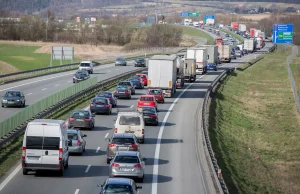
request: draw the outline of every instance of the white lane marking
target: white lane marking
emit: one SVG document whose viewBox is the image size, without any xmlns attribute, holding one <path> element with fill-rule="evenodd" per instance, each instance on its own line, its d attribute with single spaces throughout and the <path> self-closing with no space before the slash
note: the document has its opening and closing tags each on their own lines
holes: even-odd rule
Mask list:
<svg viewBox="0 0 300 194">
<path fill-rule="evenodd" d="M 22 167 L 20 163 L 19 167 L 18 165 L 15 170 L 0 184 L 0 192 L 9 182 L 9 180 L 10 182 L 12 178 L 20 171 Z"/>
<path fill-rule="evenodd" d="M 192 82 L 191 84 L 187 86 L 188 87 L 184 89 L 174 101 L 171 105 L 166 114 L 161 125 L 158 136 L 156 146 L 155 152 L 153 169 L 152 184 L 152 194 L 157 194 L 158 173 L 158 167 L 160 153 L 160 149 L 161 141 L 165 125 L 170 114 L 173 108 L 179 99 L 193 84 Z M 201 75 L 196 81 L 203 77 L 206 75 Z"/>
<path fill-rule="evenodd" d="M 100 149 L 100 147 L 98 147 L 96 151 L 96 153 L 98 153 Z"/>
<path fill-rule="evenodd" d="M 28 96 L 33 94 L 34 93 L 29 93 L 27 94 Z"/>
<path fill-rule="evenodd" d="M 47 90 L 47 88 L 43 88 L 42 90 Z"/>
<path fill-rule="evenodd" d="M 86 170 L 85 173 L 88 173 L 89 169 L 90 169 L 91 165 L 88 165 Z"/>
<path fill-rule="evenodd" d="M 133 108 L 135 106 L 133 105 L 129 108 Z"/>
<path fill-rule="evenodd" d="M 108 132 L 105 136 L 105 138 L 107 138 L 109 134 Z"/>
<path fill-rule="evenodd" d="M 59 86 L 61 84 L 57 84 L 54 86 Z"/>
<path fill-rule="evenodd" d="M 67 81 L 70 83 L 72 81 Z"/>
<path fill-rule="evenodd" d="M 79 193 L 79 189 L 76 189 L 75 193 L 73 194 L 78 194 Z"/>
</svg>

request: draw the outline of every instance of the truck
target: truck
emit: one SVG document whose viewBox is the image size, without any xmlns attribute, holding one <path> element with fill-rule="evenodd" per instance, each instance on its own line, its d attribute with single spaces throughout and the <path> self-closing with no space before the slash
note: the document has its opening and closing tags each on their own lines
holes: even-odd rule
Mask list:
<svg viewBox="0 0 300 194">
<path fill-rule="evenodd" d="M 256 47 L 255 43 L 255 39 L 253 38 L 249 38 L 251 39 L 244 39 L 244 49 L 248 51 L 248 53 L 251 52 L 251 53 L 255 51 Z"/>
<path fill-rule="evenodd" d="M 257 28 L 254 33 L 254 37 L 258 37 L 258 36 L 261 32 L 261 30 L 257 30 Z"/>
<path fill-rule="evenodd" d="M 195 21 L 194 23 L 193 21 L 193 26 L 195 27 L 199 27 L 199 22 Z"/>
<path fill-rule="evenodd" d="M 232 46 L 230 45 L 218 45 L 218 48 L 219 58 L 221 61 L 222 62 L 226 62 L 230 63 L 231 61 L 231 54 Z"/>
<path fill-rule="evenodd" d="M 176 84 L 176 88 L 182 88 L 184 85 L 184 62 L 181 57 L 177 56 L 176 59 L 176 63 L 177 71 L 176 69 L 177 75 Z"/>
<path fill-rule="evenodd" d="M 196 74 L 203 74 L 207 72 L 207 49 L 205 48 L 193 47 L 195 48 L 188 48 L 187 50 L 187 54 L 186 58 L 195 58 L 196 60 Z"/>
<path fill-rule="evenodd" d="M 239 31 L 244 32 L 246 32 L 246 25 L 244 24 L 239 24 Z"/>
<path fill-rule="evenodd" d="M 196 78 L 196 59 L 194 58 L 186 58 L 184 62 L 184 81 L 191 82 L 195 82 Z"/>
<path fill-rule="evenodd" d="M 231 28 L 234 30 L 238 30 L 239 28 L 239 23 L 237 22 L 231 22 Z"/>
<path fill-rule="evenodd" d="M 192 19 L 184 19 L 184 25 L 187 26 L 192 25 Z"/>
<path fill-rule="evenodd" d="M 218 58 L 218 46 L 216 45 L 203 45 L 200 47 L 202 47 L 207 49 L 208 61 L 208 69 L 217 70 Z"/>
<path fill-rule="evenodd" d="M 163 93 L 165 97 L 172 97 L 176 91 L 177 69 L 177 56 L 175 55 L 153 55 L 148 61 L 148 88 L 151 89 L 162 89 Z"/>
<path fill-rule="evenodd" d="M 262 49 L 264 45 L 263 40 L 263 39 L 258 37 L 257 39 L 256 37 L 256 43 L 257 41 L 256 48 L 258 50 Z"/>
<path fill-rule="evenodd" d="M 257 29 L 253 28 L 250 28 L 250 37 L 255 37 L 255 30 Z"/>
</svg>

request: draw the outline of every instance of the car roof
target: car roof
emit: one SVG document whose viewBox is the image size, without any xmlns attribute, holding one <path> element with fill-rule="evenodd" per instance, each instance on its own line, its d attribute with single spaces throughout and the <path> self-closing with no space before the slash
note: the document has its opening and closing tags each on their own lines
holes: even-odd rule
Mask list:
<svg viewBox="0 0 300 194">
<path fill-rule="evenodd" d="M 113 136 L 113 138 L 134 138 L 135 135 L 134 134 L 122 133 L 114 133 Z"/>
<path fill-rule="evenodd" d="M 112 92 L 108 91 L 102 91 L 97 94 L 99 94 L 103 93 L 108 94 L 112 94 Z"/>
<path fill-rule="evenodd" d="M 77 112 L 90 112 L 87 110 L 73 110 L 72 113 Z"/>
<path fill-rule="evenodd" d="M 154 97 L 154 95 L 141 95 L 140 98 L 143 97 Z"/>
<path fill-rule="evenodd" d="M 141 113 L 137 112 L 119 112 L 118 115 L 127 116 L 141 116 Z"/>
<path fill-rule="evenodd" d="M 83 62 L 79 62 L 82 63 L 92 63 L 92 61 L 81 61 Z"/>
<path fill-rule="evenodd" d="M 139 154 L 139 152 L 135 151 L 118 151 L 117 150 L 116 155 L 125 156 L 138 156 Z"/>
<path fill-rule="evenodd" d="M 106 99 L 107 101 L 107 98 L 105 97 L 97 96 L 93 99 Z"/>
<path fill-rule="evenodd" d="M 106 184 L 124 184 L 131 185 L 132 181 L 131 179 L 127 178 L 109 178 L 106 180 Z"/>
</svg>

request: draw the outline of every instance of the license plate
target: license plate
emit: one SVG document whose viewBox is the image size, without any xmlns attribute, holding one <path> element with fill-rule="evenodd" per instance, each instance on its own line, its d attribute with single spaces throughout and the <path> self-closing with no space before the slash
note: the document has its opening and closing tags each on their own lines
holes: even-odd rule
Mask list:
<svg viewBox="0 0 300 194">
<path fill-rule="evenodd" d="M 28 156 L 27 158 L 30 160 L 39 160 L 40 157 L 32 157 Z"/>
<path fill-rule="evenodd" d="M 134 131 L 125 131 L 125 133 L 134 133 Z"/>
<path fill-rule="evenodd" d="M 149 103 L 144 103 L 145 105 L 149 105 Z"/>
<path fill-rule="evenodd" d="M 126 92 L 119 92 L 117 92 L 122 94 Z"/>
<path fill-rule="evenodd" d="M 150 116 L 144 116 L 144 118 L 150 118 Z"/>
<path fill-rule="evenodd" d="M 120 168 L 120 171 L 125 171 L 126 172 L 133 171 L 133 169 L 129 168 Z"/>
<path fill-rule="evenodd" d="M 128 147 L 120 146 L 119 145 L 118 150 L 128 150 Z"/>
<path fill-rule="evenodd" d="M 8 104 L 14 104 L 14 102 L 12 102 L 8 101 Z"/>
<path fill-rule="evenodd" d="M 98 105 L 95 107 L 104 107 L 104 105 Z"/>
<path fill-rule="evenodd" d="M 76 121 L 83 121 L 83 119 L 76 119 Z"/>
</svg>

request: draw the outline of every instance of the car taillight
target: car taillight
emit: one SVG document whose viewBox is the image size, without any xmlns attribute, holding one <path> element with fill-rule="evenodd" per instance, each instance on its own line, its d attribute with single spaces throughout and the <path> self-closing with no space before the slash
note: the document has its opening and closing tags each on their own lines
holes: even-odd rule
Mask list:
<svg viewBox="0 0 300 194">
<path fill-rule="evenodd" d="M 154 114 L 150 114 L 149 116 L 154 118 L 158 117 Z"/>
<path fill-rule="evenodd" d="M 59 161 L 62 161 L 63 153 L 63 149 L 61 147 L 59 150 Z"/>
<path fill-rule="evenodd" d="M 117 133 L 118 132 L 118 128 L 115 128 L 114 132 Z"/>
<path fill-rule="evenodd" d="M 112 167 L 119 167 L 120 165 L 116 163 L 112 163 Z"/>
<path fill-rule="evenodd" d="M 90 122 L 92 120 L 90 119 L 85 119 L 85 122 Z"/>
<path fill-rule="evenodd" d="M 90 104 L 90 107 L 93 107 L 94 105 L 95 104 Z"/>
<path fill-rule="evenodd" d="M 26 154 L 26 147 L 22 147 L 22 158 L 24 161 Z"/>
<path fill-rule="evenodd" d="M 132 144 L 131 147 L 134 148 L 138 148 L 138 145 L 136 144 Z"/>
<path fill-rule="evenodd" d="M 106 108 L 110 108 L 110 105 L 108 104 L 107 103 Z"/>
<path fill-rule="evenodd" d="M 112 100 L 112 98 L 109 98 L 109 100 Z"/>
<path fill-rule="evenodd" d="M 115 145 L 116 144 L 109 143 L 108 146 L 110 147 L 114 147 Z"/>
<path fill-rule="evenodd" d="M 129 94 L 129 92 L 127 91 L 125 91 L 125 94 Z"/>
<path fill-rule="evenodd" d="M 71 117 L 70 116 L 69 121 L 74 121 L 75 119 Z"/>
<path fill-rule="evenodd" d="M 144 134 L 144 129 L 142 129 L 142 134 Z"/>
<path fill-rule="evenodd" d="M 80 146 L 81 145 L 81 141 L 79 139 L 77 142 L 77 146 Z"/>
<path fill-rule="evenodd" d="M 114 93 L 118 93 L 117 89 L 116 91 L 115 89 Z"/>
<path fill-rule="evenodd" d="M 139 164 L 136 164 L 132 167 L 137 168 L 141 168 L 143 167 Z"/>
</svg>

